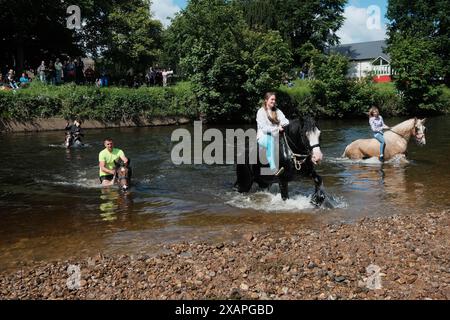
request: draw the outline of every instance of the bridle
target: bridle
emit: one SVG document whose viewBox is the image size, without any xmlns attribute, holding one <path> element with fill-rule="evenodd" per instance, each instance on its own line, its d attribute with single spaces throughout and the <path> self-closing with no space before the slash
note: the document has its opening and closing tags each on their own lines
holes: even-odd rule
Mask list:
<svg viewBox="0 0 450 320">
<path fill-rule="evenodd" d="M 309 154 L 297 154 L 293 152 L 288 142 L 288 138 L 289 140 L 296 150 L 300 150 L 297 146 L 292 140 L 292 139 L 288 137 L 285 133 L 283 133 L 283 137 L 291 155 L 291 158 L 297 171 L 301 171 L 301 167 L 304 163 L 312 154 L 312 152 L 314 148 L 320 147 L 320 144 L 316 144 L 308 147 L 309 151 Z"/>
<path fill-rule="evenodd" d="M 419 134 L 417 132 L 418 127 L 414 124 L 413 132 L 412 137 L 413 135 L 416 140 L 416 142 L 419 142 L 425 135 L 425 130 L 423 133 Z M 401 137 L 407 141 L 408 141 L 406 137 L 405 139 L 405 136 L 400 134 L 397 132 L 391 129 L 388 130 L 396 134 Z"/>
<path fill-rule="evenodd" d="M 127 175 L 122 175 L 124 176 L 118 176 L 117 178 L 118 182 L 122 181 L 123 180 L 129 179 Z M 115 173 L 115 177 L 117 175 L 117 171 L 121 170 L 122 167 L 121 167 L 117 169 Z M 128 172 L 127 173 L 128 175 Z"/>
</svg>

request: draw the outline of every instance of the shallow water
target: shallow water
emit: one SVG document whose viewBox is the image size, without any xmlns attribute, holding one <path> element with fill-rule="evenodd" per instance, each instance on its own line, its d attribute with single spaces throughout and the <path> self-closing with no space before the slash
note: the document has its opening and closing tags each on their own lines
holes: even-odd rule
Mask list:
<svg viewBox="0 0 450 320">
<path fill-rule="evenodd" d="M 232 190 L 235 174 L 233 165 L 173 165 L 170 154 L 173 144 L 169 139 L 175 127 L 86 130 L 86 147 L 67 151 L 62 145 L 65 132 L 19 133 L 0 136 L 2 165 L 0 169 L 0 269 L 12 267 L 21 261 L 53 259 L 95 254 L 99 251 L 110 253 L 133 253 L 153 250 L 158 244 L 180 241 L 200 240 L 213 241 L 235 238 L 242 231 L 282 225 L 292 228 L 302 225 L 318 226 L 335 221 L 349 222 L 362 217 L 439 210 L 450 206 L 450 175 L 448 163 L 450 152 L 450 116 L 427 119 L 427 146 L 419 147 L 411 142 L 408 151 L 409 163 L 394 161 L 382 165 L 375 159 L 351 161 L 340 158 L 345 146 L 355 139 L 369 136 L 368 125 L 365 120 L 343 121 L 321 121 L 321 144 L 325 159 L 318 169 L 335 209 L 316 209 L 308 202 L 314 187 L 310 180 L 302 180 L 290 183 L 290 200 L 283 202 L 275 185 L 268 191 L 257 190 L 256 186 L 251 194 L 241 195 Z M 128 193 L 119 192 L 116 188 L 104 189 L 98 186 L 98 153 L 102 148 L 102 139 L 110 135 L 132 160 L 133 172 L 133 185 Z M 388 126 L 404 119 L 387 119 Z"/>
</svg>

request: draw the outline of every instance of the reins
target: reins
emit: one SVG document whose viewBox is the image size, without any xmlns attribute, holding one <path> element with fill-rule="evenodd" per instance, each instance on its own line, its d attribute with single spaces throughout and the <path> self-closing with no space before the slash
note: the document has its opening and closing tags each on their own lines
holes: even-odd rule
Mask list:
<svg viewBox="0 0 450 320">
<path fill-rule="evenodd" d="M 297 171 L 300 171 L 302 165 L 310 155 L 310 154 L 307 155 L 297 154 L 293 152 L 287 140 L 286 134 L 284 133 L 283 132 L 283 136 L 287 147 L 291 155 L 291 158 Z M 291 141 L 291 142 L 297 150 L 299 148 Z M 303 158 L 302 160 L 298 160 L 298 158 Z M 290 140 L 292 140 L 289 137 L 288 137 Z M 314 146 L 315 147 L 319 145 Z"/>
</svg>

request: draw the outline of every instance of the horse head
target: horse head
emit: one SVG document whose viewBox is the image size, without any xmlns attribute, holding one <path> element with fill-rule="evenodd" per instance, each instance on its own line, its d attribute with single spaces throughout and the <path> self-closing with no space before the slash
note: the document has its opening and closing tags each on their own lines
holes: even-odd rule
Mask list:
<svg viewBox="0 0 450 320">
<path fill-rule="evenodd" d="M 320 148 L 320 136 L 321 132 L 314 118 L 309 116 L 307 116 L 302 119 L 296 119 L 292 120 L 287 128 L 286 135 L 288 139 L 288 143 L 293 152 L 297 154 L 301 154 L 310 155 L 311 160 L 313 164 L 317 164 L 323 159 L 323 155 Z"/>
<path fill-rule="evenodd" d="M 125 163 L 123 161 L 115 162 L 116 164 L 116 178 L 120 188 L 125 191 L 129 188 L 131 180 L 131 167 L 129 166 L 130 162 L 130 160 L 127 161 L 129 162 Z"/>
<path fill-rule="evenodd" d="M 412 135 L 415 137 L 415 140 L 418 145 L 423 146 L 426 144 L 426 138 L 425 136 L 426 132 L 426 128 L 424 125 L 426 118 L 422 119 L 419 119 L 415 118 L 414 126 Z"/>
<path fill-rule="evenodd" d="M 68 130 L 65 134 L 65 140 L 64 144 L 66 148 L 68 148 L 72 145 L 73 141 L 73 137 L 71 133 Z"/>
</svg>

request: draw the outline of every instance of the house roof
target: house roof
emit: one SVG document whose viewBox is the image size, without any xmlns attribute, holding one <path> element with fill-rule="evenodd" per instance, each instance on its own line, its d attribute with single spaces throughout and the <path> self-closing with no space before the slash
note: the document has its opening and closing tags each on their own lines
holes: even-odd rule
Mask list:
<svg viewBox="0 0 450 320">
<path fill-rule="evenodd" d="M 379 41 L 363 42 L 361 43 L 345 44 L 333 47 L 329 50 L 332 52 L 336 52 L 342 54 L 346 56 L 351 60 L 373 60 L 379 57 L 381 57 L 390 62 L 390 56 L 382 51 L 387 47 L 386 41 L 381 40 Z"/>
</svg>

